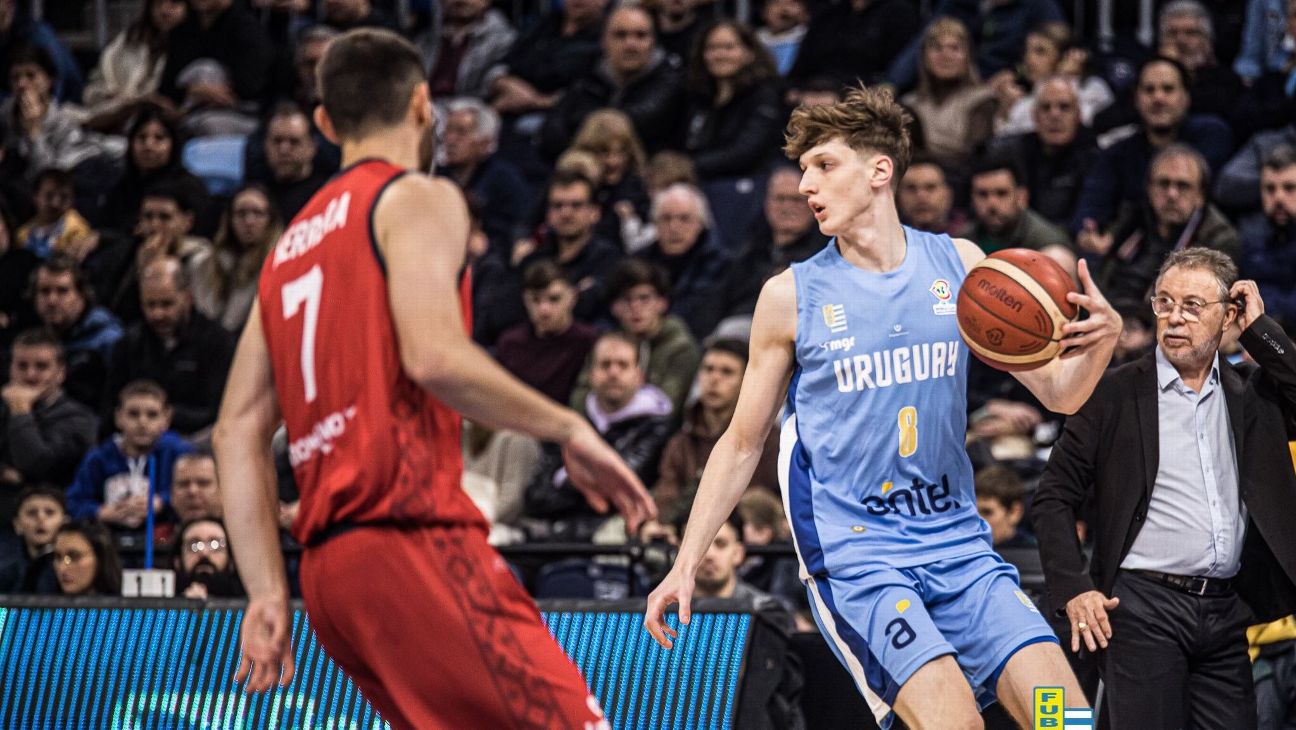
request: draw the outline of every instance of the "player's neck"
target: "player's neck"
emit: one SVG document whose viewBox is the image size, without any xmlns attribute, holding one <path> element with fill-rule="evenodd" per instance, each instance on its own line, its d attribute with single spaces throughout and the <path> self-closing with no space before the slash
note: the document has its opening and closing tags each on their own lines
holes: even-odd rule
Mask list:
<svg viewBox="0 0 1296 730">
<path fill-rule="evenodd" d="M 866 271 L 884 272 L 896 269 L 903 263 L 906 253 L 907 242 L 893 203 L 888 199 L 879 199 L 856 218 L 846 231 L 837 236 L 838 249 L 847 262 Z"/>
<path fill-rule="evenodd" d="M 341 146 L 341 164 L 344 168 L 366 159 L 381 159 L 408 170 L 420 170 L 419 140 L 417 132 L 412 130 L 394 129 L 373 134 L 358 140 L 344 140 Z"/>
</svg>

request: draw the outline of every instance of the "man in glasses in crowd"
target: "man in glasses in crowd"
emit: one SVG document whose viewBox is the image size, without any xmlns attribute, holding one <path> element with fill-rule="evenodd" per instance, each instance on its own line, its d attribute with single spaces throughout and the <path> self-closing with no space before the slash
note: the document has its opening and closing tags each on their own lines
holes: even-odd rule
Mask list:
<svg viewBox="0 0 1296 730">
<path fill-rule="evenodd" d="M 1070 621 L 1070 650 L 1096 652 L 1112 728 L 1256 727 L 1256 708 L 1246 635 L 1247 625 L 1291 614 L 1296 596 L 1296 533 L 1289 528 L 1290 506 L 1296 498 L 1296 482 L 1286 441 L 1296 420 L 1296 345 L 1270 316 L 1254 281 L 1240 281 L 1233 260 L 1219 251 L 1194 246 L 1171 253 L 1157 273 L 1150 304 L 1156 319 L 1156 351 L 1107 373 L 1086 405 L 1067 421 L 1064 434 L 1056 444 L 1033 501 L 1032 515 L 1040 546 L 1050 608 Z M 1095 546 L 1087 567 L 1075 531 L 1076 519 L 1086 501 Z M 1234 366 L 1218 354 L 1221 341 L 1239 337 L 1253 361 Z"/>
<path fill-rule="evenodd" d="M 221 597 L 243 597 L 245 593 L 229 551 L 228 538 L 223 521 L 217 517 L 202 517 L 185 522 L 176 535 L 174 564 L 177 589 L 184 597 L 202 599 Z"/>
</svg>

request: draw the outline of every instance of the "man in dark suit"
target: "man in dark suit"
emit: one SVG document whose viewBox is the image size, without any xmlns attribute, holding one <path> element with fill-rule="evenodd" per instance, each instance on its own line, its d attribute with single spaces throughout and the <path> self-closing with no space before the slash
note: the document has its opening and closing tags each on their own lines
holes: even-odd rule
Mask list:
<svg viewBox="0 0 1296 730">
<path fill-rule="evenodd" d="M 1209 249 L 1188 248 L 1169 255 L 1154 286 L 1153 311 L 1158 316 L 1156 352 L 1107 373 L 1086 405 L 1067 421 L 1033 500 L 1032 517 L 1039 540 L 1050 608 L 1069 619 L 1073 652 L 1083 645 L 1096 654 L 1106 687 L 1106 703 L 1113 728 L 1255 728 L 1256 712 L 1245 630 L 1249 624 L 1287 615 L 1296 603 L 1296 533 L 1289 528 L 1291 506 L 1296 503 L 1296 480 L 1286 442 L 1296 426 L 1296 346 L 1264 310 L 1255 282 L 1240 281 L 1229 257 Z M 1222 336 L 1237 324 L 1242 343 L 1257 363 L 1234 366 L 1217 354 Z M 1095 546 L 1087 571 L 1074 525 L 1084 504 Z"/>
</svg>

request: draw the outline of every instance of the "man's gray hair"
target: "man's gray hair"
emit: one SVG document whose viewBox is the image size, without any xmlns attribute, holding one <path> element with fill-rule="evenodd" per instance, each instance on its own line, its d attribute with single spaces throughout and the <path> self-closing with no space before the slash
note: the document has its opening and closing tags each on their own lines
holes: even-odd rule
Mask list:
<svg viewBox="0 0 1296 730">
<path fill-rule="evenodd" d="M 1198 0 L 1173 0 L 1162 8 L 1159 18 L 1159 35 L 1164 35 L 1165 30 L 1168 20 L 1179 17 L 1191 17 L 1200 21 L 1204 26 L 1208 41 L 1214 42 L 1214 36 L 1213 18 L 1205 5 Z"/>
<path fill-rule="evenodd" d="M 1157 275 L 1154 290 L 1159 289 L 1161 281 L 1168 270 L 1176 267 L 1209 271 L 1214 275 L 1219 285 L 1221 299 L 1227 299 L 1232 286 L 1239 278 L 1238 268 L 1229 256 L 1217 250 L 1203 247 L 1188 247 L 1171 253 L 1164 261 Z"/>
<path fill-rule="evenodd" d="M 692 200 L 705 228 L 710 229 L 714 227 L 714 223 L 709 204 L 706 197 L 696 186 L 686 183 L 675 183 L 656 193 L 652 198 L 650 212 L 650 218 L 655 220 L 664 202 L 669 198 L 685 196 Z"/>
<path fill-rule="evenodd" d="M 447 102 L 446 107 L 447 115 L 463 111 L 471 112 L 474 117 L 477 135 L 490 139 L 492 151 L 498 141 L 501 122 L 498 113 L 489 105 L 479 99 L 471 97 L 458 97 Z"/>
<path fill-rule="evenodd" d="M 1165 160 L 1176 158 L 1186 158 L 1192 161 L 1198 169 L 1202 195 L 1208 195 L 1211 169 L 1209 163 L 1202 154 L 1192 147 L 1182 143 L 1171 143 L 1160 150 L 1154 155 L 1148 167 L 1147 179 L 1150 185 L 1154 169 Z"/>
<path fill-rule="evenodd" d="M 1262 167 L 1269 170 L 1278 171 L 1285 169 L 1296 164 L 1296 146 L 1289 144 L 1281 144 L 1266 153 L 1263 158 Z"/>
</svg>

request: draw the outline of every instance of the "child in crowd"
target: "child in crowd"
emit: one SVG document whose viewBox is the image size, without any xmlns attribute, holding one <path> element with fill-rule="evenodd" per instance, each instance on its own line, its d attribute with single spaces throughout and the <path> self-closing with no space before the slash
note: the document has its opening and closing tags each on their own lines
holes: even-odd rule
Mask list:
<svg viewBox="0 0 1296 730">
<path fill-rule="evenodd" d="M 0 593 L 58 593 L 58 585 L 53 563 L 52 552 L 56 534 L 67 518 L 62 491 L 54 486 L 42 485 L 26 488 L 19 496 L 17 514 L 13 522 L 13 528 L 21 543 L 14 551 L 7 551 L 0 563 Z"/>
<path fill-rule="evenodd" d="M 95 233 L 89 223 L 73 206 L 75 195 L 75 185 L 71 172 L 55 169 L 45 169 L 37 175 L 34 185 L 35 190 L 33 198 L 35 213 L 32 219 L 19 228 L 16 237 L 19 246 L 27 249 L 43 260 L 56 251 L 68 253 L 81 260 L 92 246 L 90 242 L 95 239 Z"/>
</svg>

